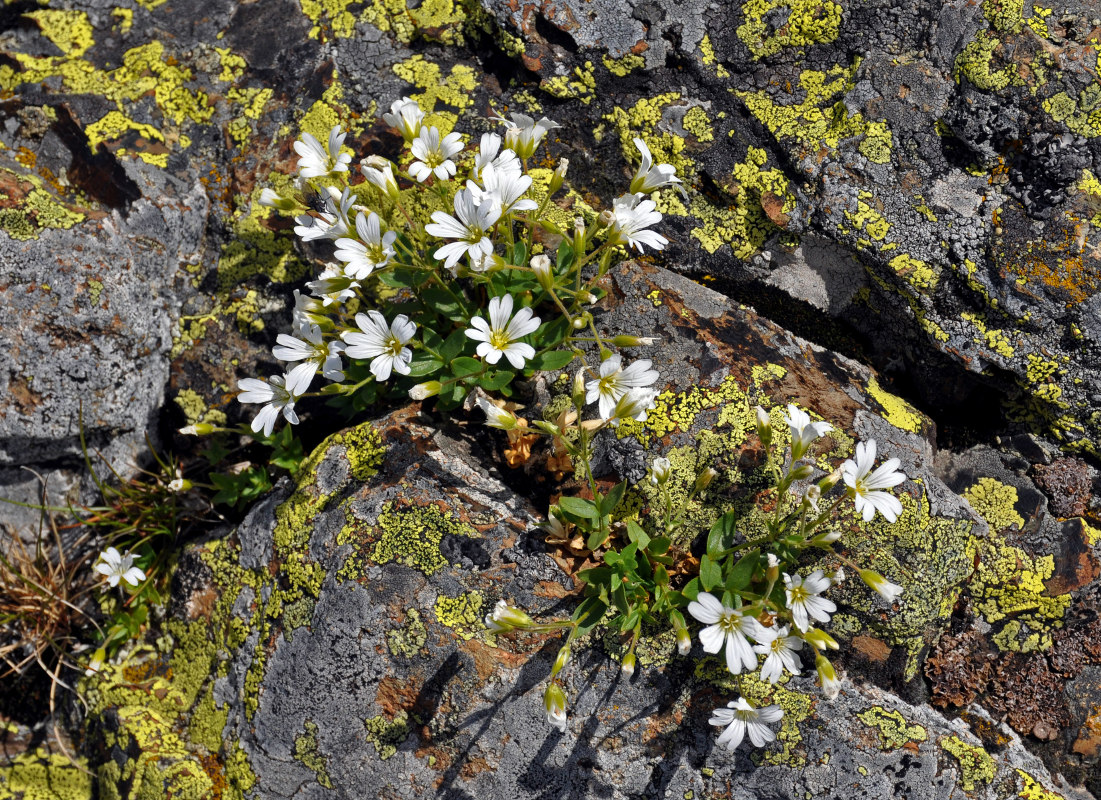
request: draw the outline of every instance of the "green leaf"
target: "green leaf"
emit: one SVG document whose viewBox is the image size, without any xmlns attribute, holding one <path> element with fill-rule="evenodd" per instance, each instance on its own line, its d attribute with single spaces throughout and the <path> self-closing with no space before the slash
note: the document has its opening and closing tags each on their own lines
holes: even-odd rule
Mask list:
<svg viewBox="0 0 1101 800">
<path fill-rule="evenodd" d="M 505 369 L 495 371 L 484 375 L 479 382 L 480 386 L 487 391 L 499 391 L 508 385 L 515 377 L 515 373 Z"/>
<path fill-rule="evenodd" d="M 572 362 L 575 356 L 572 351 L 562 350 L 553 350 L 538 354 L 529 362 L 528 366 L 539 371 L 551 371 L 560 370 Z"/>
<path fill-rule="evenodd" d="M 634 606 L 630 611 L 620 622 L 619 626 L 621 631 L 626 631 L 631 630 L 639 624 L 640 620 L 640 609 Z"/>
<path fill-rule="evenodd" d="M 614 573 L 608 566 L 598 566 L 596 567 L 582 570 L 577 573 L 577 577 L 583 582 L 587 584 L 607 584 Z"/>
<path fill-rule="evenodd" d="M 396 288 L 414 288 L 419 286 L 423 273 L 413 270 L 401 269 L 385 270 L 378 274 L 380 282 L 388 286 Z"/>
<path fill-rule="evenodd" d="M 627 483 L 624 481 L 616 485 L 604 496 L 600 502 L 600 509 L 602 514 L 607 515 L 612 514 L 621 501 L 627 488 Z"/>
<path fill-rule="evenodd" d="M 421 339 L 426 347 L 430 350 L 438 352 L 443 345 L 444 341 L 440 335 L 430 328 L 421 328 Z"/>
<path fill-rule="evenodd" d="M 470 357 L 460 357 L 453 359 L 450 363 L 451 373 L 457 377 L 463 377 L 480 372 L 483 367 L 482 362 Z"/>
<path fill-rule="evenodd" d="M 760 552 L 754 549 L 737 561 L 727 578 L 725 587 L 729 592 L 737 593 L 749 586 L 760 559 Z"/>
<path fill-rule="evenodd" d="M 653 580 L 658 586 L 667 587 L 670 581 L 668 571 L 663 565 L 659 564 L 654 566 L 653 573 Z"/>
<path fill-rule="evenodd" d="M 737 517 L 734 512 L 729 512 L 718 519 L 711 528 L 708 536 L 706 550 L 713 558 L 717 558 L 723 551 L 732 547 L 736 536 L 736 523 Z"/>
<path fill-rule="evenodd" d="M 700 572 L 699 576 L 700 582 L 705 591 L 710 591 L 721 585 L 723 577 L 721 569 L 706 553 L 701 557 L 700 564 Z"/>
<path fill-rule="evenodd" d="M 699 578 L 695 577 L 688 582 L 681 590 L 681 594 L 690 601 L 695 601 L 701 591 Z"/>
<path fill-rule="evenodd" d="M 419 290 L 418 298 L 426 308 L 438 314 L 454 321 L 467 321 L 467 316 L 465 311 L 458 301 L 449 293 L 440 288 L 430 287 Z"/>
<path fill-rule="evenodd" d="M 411 377 L 420 377 L 430 375 L 440 370 L 443 366 L 443 362 L 438 358 L 429 354 L 415 356 L 409 365 L 409 371 L 408 375 Z"/>
<path fill-rule="evenodd" d="M 622 558 L 620 554 L 612 549 L 604 553 L 603 558 L 604 562 L 610 566 L 616 566 L 621 562 Z"/>
<path fill-rule="evenodd" d="M 450 334 L 438 350 L 440 354 L 446 361 L 450 361 L 459 355 L 468 341 L 471 341 L 466 337 L 464 329 L 457 329 Z"/>
<path fill-rule="evenodd" d="M 561 497 L 558 503 L 560 509 L 566 513 L 576 517 L 592 520 L 596 520 L 599 515 L 594 503 L 590 500 L 576 497 Z"/>
<path fill-rule="evenodd" d="M 528 252 L 526 242 L 523 240 L 516 242 L 513 253 L 512 264 L 515 266 L 522 266 L 526 265 L 528 257 Z"/>
<path fill-rule="evenodd" d="M 664 555 L 669 549 L 671 545 L 671 538 L 664 536 L 660 536 L 652 539 L 646 549 L 651 554 L 657 556 Z"/>
<path fill-rule="evenodd" d="M 621 584 L 613 591 L 611 596 L 613 604 L 620 612 L 624 614 L 628 613 L 629 608 L 626 593 L 623 586 Z"/>
<path fill-rule="evenodd" d="M 557 272 L 560 274 L 567 272 L 574 260 L 572 245 L 567 241 L 562 241 L 557 249 L 556 260 Z"/>
<path fill-rule="evenodd" d="M 608 604 L 596 597 L 590 597 L 581 603 L 575 611 L 572 618 L 577 624 L 572 638 L 577 638 L 584 635 L 593 629 L 602 620 L 608 609 Z"/>
<path fill-rule="evenodd" d="M 650 537 L 641 527 L 636 521 L 632 520 L 627 523 L 627 530 L 629 541 L 638 543 L 639 547 L 647 549 L 651 541 Z"/>
<path fill-rule="evenodd" d="M 591 550 L 595 550 L 605 543 L 608 537 L 607 531 L 597 528 L 590 533 L 586 540 L 586 546 Z"/>
</svg>

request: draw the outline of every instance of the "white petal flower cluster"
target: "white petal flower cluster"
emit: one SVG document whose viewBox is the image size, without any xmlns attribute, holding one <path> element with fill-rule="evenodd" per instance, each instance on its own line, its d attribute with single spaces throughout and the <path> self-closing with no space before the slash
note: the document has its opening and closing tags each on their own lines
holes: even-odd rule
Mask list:
<svg viewBox="0 0 1101 800">
<path fill-rule="evenodd" d="M 694 618 L 708 626 L 700 631 L 699 637 L 705 652 L 714 654 L 725 648 L 725 656 L 727 667 L 732 674 L 740 674 L 742 670 L 751 671 L 757 668 L 757 657 L 749 641 L 749 637 L 759 643 L 769 643 L 777 636 L 772 630 L 761 625 L 756 619 L 724 605 L 709 592 L 700 592 L 696 600 L 689 604 L 688 611 Z"/>
<path fill-rule="evenodd" d="M 659 373 L 651 368 L 651 361 L 647 359 L 637 361 L 624 368 L 621 355 L 613 354 L 601 363 L 598 377 L 586 383 L 586 403 L 598 402 L 600 416 L 605 419 L 612 418 L 618 403 L 626 394 L 635 389 L 648 389 L 659 379 Z"/>
<path fill-rule="evenodd" d="M 412 358 L 412 351 L 407 345 L 415 333 L 416 325 L 404 314 L 397 315 L 388 325 L 385 318 L 377 309 L 365 313 L 356 313 L 355 320 L 360 332 L 344 331 L 341 335 L 347 345 L 346 354 L 351 358 L 371 359 L 370 370 L 377 381 L 384 382 L 390 378 L 392 371 L 407 376 L 411 370 L 409 365 Z"/>
<path fill-rule="evenodd" d="M 328 149 L 309 133 L 303 133 L 302 138 L 294 143 L 294 148 L 300 157 L 298 164 L 299 173 L 303 178 L 326 177 L 334 173 L 348 172 L 351 155 L 340 151 L 347 133 L 340 131 L 340 126 L 336 125 L 331 130 L 328 137 Z"/>
</svg>

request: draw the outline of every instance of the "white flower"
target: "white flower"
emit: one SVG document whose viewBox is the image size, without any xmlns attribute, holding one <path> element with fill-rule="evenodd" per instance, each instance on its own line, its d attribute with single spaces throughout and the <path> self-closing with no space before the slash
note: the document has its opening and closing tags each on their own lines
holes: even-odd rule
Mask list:
<svg viewBox="0 0 1101 800">
<path fill-rule="evenodd" d="M 328 150 L 315 138 L 310 133 L 303 133 L 301 140 L 294 142 L 294 148 L 300 157 L 298 163 L 299 174 L 304 178 L 323 177 L 336 172 L 347 172 L 352 155 L 339 153 L 347 133 L 341 131 L 339 125 L 334 125 L 330 132 L 328 139 Z"/>
<path fill-rule="evenodd" d="M 659 379 L 659 373 L 651 368 L 651 361 L 647 359 L 637 360 L 624 369 L 622 365 L 622 358 L 618 353 L 610 356 L 601 363 L 599 370 L 599 377 L 586 383 L 586 404 L 599 401 L 599 413 L 602 418 L 607 419 L 611 417 L 614 409 L 621 397 L 633 388 L 650 387 Z"/>
<path fill-rule="evenodd" d="M 761 679 L 774 684 L 779 680 L 785 670 L 794 675 L 800 674 L 799 666 L 795 653 L 802 647 L 802 640 L 795 636 L 789 636 L 789 629 L 787 625 L 776 630 L 776 637 L 771 642 L 755 645 L 754 652 L 767 656 L 760 673 Z"/>
<path fill-rule="evenodd" d="M 549 131 L 562 126 L 545 117 L 536 122 L 532 117 L 519 113 L 511 113 L 511 121 L 499 115 L 493 116 L 496 120 L 506 125 L 505 145 L 523 160 L 532 156 L 538 145 Z"/>
<path fill-rule="evenodd" d="M 876 455 L 876 442 L 872 438 L 866 443 L 856 444 L 855 460 L 846 460 L 841 466 L 842 476 L 849 489 L 848 493 L 854 500 L 856 511 L 863 514 L 864 521 L 871 521 L 877 509 L 891 524 L 895 522 L 903 510 L 901 502 L 894 495 L 882 490 L 894 487 L 907 479 L 903 473 L 896 471 L 900 463 L 898 458 L 889 459 L 873 472 L 871 471 Z"/>
<path fill-rule="evenodd" d="M 345 300 L 356 296 L 354 289 L 358 287 L 359 283 L 345 273 L 344 269 L 335 263 L 328 263 L 316 279 L 306 284 L 316 298 L 321 300 L 320 306 L 323 308 L 333 304 L 341 305 Z M 300 321 L 305 324 L 315 324 L 308 317 L 296 314 L 292 317 L 298 325 Z"/>
<path fill-rule="evenodd" d="M 458 239 L 434 251 L 433 258 L 445 259 L 444 266 L 450 271 L 464 254 L 470 253 L 472 262 L 493 253 L 493 244 L 486 234 L 500 218 L 500 208 L 494 203 L 479 205 L 471 192 L 465 188 L 456 193 L 453 204 L 457 218 L 442 211 L 432 212 L 433 222 L 425 226 L 425 233 L 444 239 Z"/>
<path fill-rule="evenodd" d="M 663 485 L 668 481 L 671 476 L 672 465 L 669 459 L 664 457 L 656 457 L 653 462 L 651 469 L 651 475 L 650 480 L 653 485 Z"/>
<path fill-rule="evenodd" d="M 486 415 L 486 426 L 495 427 L 506 431 L 514 429 L 517 424 L 516 417 L 511 413 L 499 407 L 486 398 L 481 397 L 475 402 L 478 406 Z"/>
<path fill-rule="evenodd" d="M 429 128 L 422 128 L 416 138 L 412 141 L 411 150 L 416 160 L 409 168 L 409 174 L 419 182 L 424 182 L 433 173 L 438 180 L 446 180 L 455 175 L 457 168 L 454 162 L 450 160 L 453 156 L 462 151 L 461 134 L 453 132 L 442 138 L 437 128 L 433 126 Z"/>
<path fill-rule="evenodd" d="M 554 283 L 554 274 L 550 260 L 548 256 L 544 254 L 539 254 L 531 258 L 529 263 L 532 270 L 543 289 L 549 292 L 552 288 Z"/>
<path fill-rule="evenodd" d="M 324 342 L 321 330 L 317 325 L 307 324 L 296 331 L 301 338 L 285 334 L 279 334 L 277 338 L 277 346 L 273 348 L 273 354 L 277 359 L 288 362 L 304 362 L 291 369 L 286 378 L 286 388 L 292 395 L 299 396 L 306 392 L 318 370 L 322 371 L 325 378 L 338 382 L 344 379 L 340 354 L 343 347 L 338 341 Z"/>
<path fill-rule="evenodd" d="M 801 631 L 805 632 L 810 628 L 808 617 L 820 622 L 829 622 L 829 615 L 836 610 L 836 605 L 831 600 L 818 596 L 832 585 L 830 579 L 826 578 L 822 570 L 816 570 L 805 578 L 800 576 L 784 574 L 787 602 L 796 626 Z"/>
<path fill-rule="evenodd" d="M 760 642 L 770 642 L 775 633 L 761 625 L 757 620 L 725 606 L 710 593 L 700 592 L 695 600 L 689 604 L 688 611 L 696 620 L 709 625 L 700 631 L 699 637 L 706 653 L 717 653 L 725 646 L 726 665 L 731 673 L 740 674 L 743 668 L 749 672 L 757 667 L 757 659 L 746 637 L 749 636 Z"/>
<path fill-rule="evenodd" d="M 472 181 L 468 181 L 467 187 L 479 205 L 494 203 L 500 208 L 500 215 L 521 211 L 538 209 L 538 205 L 535 201 L 523 197 L 532 184 L 532 177 L 523 174 L 519 162 L 514 160 L 515 167 L 497 167 L 492 163 L 485 165 L 481 172 L 484 189 Z"/>
<path fill-rule="evenodd" d="M 408 97 L 404 97 L 400 100 L 393 101 L 390 113 L 383 113 L 383 120 L 392 127 L 400 129 L 406 142 L 410 142 L 418 135 L 425 115 L 416 101 Z"/>
<path fill-rule="evenodd" d="M 657 211 L 654 201 L 647 199 L 640 199 L 641 195 L 627 194 L 615 199 L 613 206 L 612 217 L 608 234 L 608 241 L 614 245 L 627 244 L 642 252 L 645 245 L 660 251 L 669 242 L 666 238 L 654 231 L 645 229 L 661 221 L 661 214 Z"/>
<path fill-rule="evenodd" d="M 821 488 L 816 484 L 811 484 L 806 490 L 804 494 L 804 500 L 809 504 L 816 514 L 820 513 L 818 505 L 818 501 L 821 497 Z"/>
<path fill-rule="evenodd" d="M 754 747 L 760 747 L 775 740 L 775 733 L 764 723 L 774 723 L 782 719 L 783 711 L 778 705 L 771 705 L 757 709 L 740 696 L 738 700 L 729 702 L 726 708 L 716 708 L 708 724 L 726 727 L 718 739 L 718 744 L 726 747 L 731 753 L 740 745 L 747 732 Z"/>
<path fill-rule="evenodd" d="M 567 726 L 567 720 L 565 704 L 566 699 L 563 691 L 557 683 L 550 683 L 544 695 L 544 700 L 547 723 L 564 733 Z"/>
<path fill-rule="evenodd" d="M 609 420 L 613 427 L 618 426 L 620 421 L 631 419 L 640 422 L 645 421 L 648 411 L 654 408 L 656 404 L 656 393 L 651 389 L 637 387 L 630 389 L 622 395 L 612 410 Z"/>
<path fill-rule="evenodd" d="M 412 350 L 404 345 L 415 335 L 416 326 L 405 314 L 398 314 L 388 326 L 383 315 L 378 310 L 372 310 L 367 313 L 356 313 L 355 320 L 362 332 L 345 331 L 340 335 L 348 345 L 346 352 L 349 358 L 371 358 L 370 370 L 378 382 L 385 382 L 393 371 L 407 376 L 411 370 L 409 364 L 412 358 Z"/>
<path fill-rule="evenodd" d="M 788 413 L 784 420 L 789 424 L 791 436 L 792 457 L 793 461 L 800 459 L 812 442 L 817 438 L 829 432 L 834 427 L 828 422 L 811 422 L 808 414 L 790 403 L 787 408 Z"/>
<path fill-rule="evenodd" d="M 327 238 L 333 240 L 346 236 L 351 227 L 348 214 L 355 197 L 347 187 L 338 196 L 334 188 L 330 187 L 322 197 L 322 201 L 325 207 L 324 211 L 316 212 L 316 216 L 311 214 L 303 214 L 296 217 L 295 233 L 305 241 Z"/>
<path fill-rule="evenodd" d="M 263 428 L 265 436 L 270 436 L 280 411 L 290 424 L 298 424 L 299 420 L 294 410 L 296 398 L 285 386 L 285 376 L 273 376 L 266 382 L 259 379 L 246 378 L 239 381 L 238 385 L 241 392 L 237 397 L 238 401 L 244 403 L 262 403 L 266 404 L 258 413 L 251 426 L 253 432 L 258 432 Z"/>
<path fill-rule="evenodd" d="M 676 168 L 669 164 L 659 164 L 654 166 L 651 153 L 643 140 L 637 137 L 632 140 L 641 155 L 641 164 L 630 185 L 629 190 L 630 194 L 648 194 L 667 186 L 675 186 L 686 200 L 687 194 L 682 186 L 676 185 L 681 183 L 680 179 L 676 177 Z"/>
<path fill-rule="evenodd" d="M 372 271 L 386 265 L 395 254 L 392 246 L 398 235 L 396 231 L 381 232 L 380 218 L 373 210 L 369 215 L 359 212 L 356 221 L 356 229 L 359 239 L 341 238 L 336 241 L 337 248 L 334 254 L 336 258 L 346 263 L 345 272 L 359 281 L 368 277 Z"/>
<path fill-rule="evenodd" d="M 135 558 L 133 554 L 128 553 L 123 557 L 115 547 L 107 547 L 99 556 L 99 562 L 94 566 L 95 571 L 104 576 L 111 587 L 116 587 L 122 579 L 133 586 L 137 586 L 140 582 L 146 579 L 145 573 L 133 564 Z"/>
<path fill-rule="evenodd" d="M 399 192 L 399 188 L 393 175 L 392 162 L 375 154 L 366 158 L 361 164 L 361 172 L 368 181 L 390 198 L 396 198 Z"/>
<path fill-rule="evenodd" d="M 488 308 L 489 324 L 480 316 L 471 319 L 472 328 L 465 330 L 466 336 L 480 342 L 475 352 L 489 364 L 496 364 L 503 354 L 516 370 L 523 368 L 525 361 L 534 357 L 535 351 L 531 345 L 516 340 L 533 332 L 539 327 L 540 317 L 533 317 L 532 309 L 525 307 L 520 309 L 512 316 L 514 301 L 511 295 L 490 299 Z"/>
<path fill-rule="evenodd" d="M 500 150 L 502 141 L 501 137 L 494 133 L 485 133 L 480 137 L 479 149 L 475 157 L 472 173 L 474 178 L 481 179 L 482 171 L 486 166 L 491 165 L 497 169 L 522 169 L 519 160 L 514 152 L 510 149 Z"/>
<path fill-rule="evenodd" d="M 523 611 L 508 604 L 505 600 L 501 599 L 497 603 L 492 612 L 485 617 L 484 621 L 487 628 L 492 633 L 497 633 L 514 629 L 528 629 L 536 626 L 535 621 Z"/>
<path fill-rule="evenodd" d="M 859 576 L 866 585 L 878 594 L 889 604 L 893 604 L 903 592 L 902 587 L 889 581 L 883 576 L 872 570 L 859 570 Z"/>
</svg>

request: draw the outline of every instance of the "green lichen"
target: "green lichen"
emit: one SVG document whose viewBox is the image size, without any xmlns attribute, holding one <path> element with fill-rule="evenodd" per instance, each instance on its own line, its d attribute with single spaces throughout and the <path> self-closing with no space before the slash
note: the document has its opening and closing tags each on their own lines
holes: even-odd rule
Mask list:
<svg viewBox="0 0 1101 800">
<path fill-rule="evenodd" d="M 385 455 L 385 446 L 379 433 L 373 426 L 368 424 L 357 426 L 342 432 L 335 434 L 325 441 L 326 453 L 331 447 L 339 446 L 344 448 L 344 457 L 347 461 L 353 478 L 360 482 L 365 482 L 377 474 L 383 463 Z"/>
<path fill-rule="evenodd" d="M 922 293 L 928 293 L 934 289 L 939 281 L 938 271 L 931 267 L 926 262 L 914 258 L 908 254 L 903 253 L 894 257 L 888 262 L 888 266 L 900 277 L 916 290 Z"/>
<path fill-rule="evenodd" d="M 987 784 L 992 782 L 996 774 L 996 765 L 993 759 L 981 746 L 969 745 L 957 736 L 953 736 L 940 739 L 939 744 L 943 750 L 953 756 L 958 761 L 960 774 L 958 781 L 961 788 L 968 793 L 977 789 L 980 783 Z"/>
<path fill-rule="evenodd" d="M 464 640 L 469 640 L 486 628 L 483 623 L 483 598 L 482 593 L 475 591 L 461 593 L 458 597 L 452 598 L 442 595 L 438 597 L 433 607 L 433 611 L 439 623 L 453 630 L 458 637 Z"/>
<path fill-rule="evenodd" d="M 1064 796 L 1048 790 L 1043 787 L 1035 778 L 1025 771 L 1018 768 L 1016 771 L 1020 780 L 1020 790 L 1017 797 L 1023 800 L 1065 800 Z"/>
<path fill-rule="evenodd" d="M 711 118 L 703 108 L 698 106 L 694 106 L 685 113 L 682 123 L 683 128 L 697 139 L 701 143 L 713 141 L 714 137 Z"/>
<path fill-rule="evenodd" d="M 416 657 L 427 642 L 427 629 L 418 610 L 413 607 L 405 610 L 406 622 L 403 627 L 386 632 L 387 645 L 392 655 L 408 658 Z"/>
<path fill-rule="evenodd" d="M 917 743 L 926 741 L 928 737 L 926 729 L 920 725 L 908 723 L 899 711 L 893 710 L 887 710 L 880 706 L 874 706 L 856 714 L 857 718 L 876 731 L 880 739 L 880 747 L 885 751 L 896 750 L 911 742 Z"/>
<path fill-rule="evenodd" d="M 973 341 L 984 346 L 1006 358 L 1014 357 L 1015 351 L 1005 331 L 988 327 L 985 319 L 979 314 L 971 312 L 962 312 L 961 317 L 973 325 L 981 335 Z"/>
<path fill-rule="evenodd" d="M 366 738 L 375 748 L 381 760 L 387 760 L 396 753 L 398 747 L 409 735 L 412 730 L 407 712 L 401 709 L 393 720 L 388 720 L 382 715 L 365 719 Z"/>
<path fill-rule="evenodd" d="M 431 575 L 447 566 L 448 562 L 440 550 L 440 545 L 445 535 L 473 537 L 479 536 L 474 528 L 456 518 L 436 504 L 407 507 L 398 507 L 392 502 L 385 505 L 378 518 L 377 529 L 382 534 L 370 556 L 371 561 L 379 565 L 394 562 L 416 569 L 427 575 Z"/>
<path fill-rule="evenodd" d="M 316 775 L 318 784 L 329 789 L 334 788 L 331 779 L 327 771 L 328 758 L 320 753 L 318 739 L 319 729 L 315 722 L 306 719 L 304 726 L 305 732 L 296 734 L 294 741 L 294 758 L 313 771 Z"/>
<path fill-rule="evenodd" d="M 742 5 L 745 21 L 736 30 L 738 37 L 752 53 L 754 60 L 773 55 L 788 47 L 802 47 L 833 42 L 838 38 L 842 15 L 842 7 L 831 0 L 749 0 Z M 765 20 L 765 16 L 780 9 L 787 9 L 787 19 L 781 27 L 775 27 Z"/>
<path fill-rule="evenodd" d="M 218 409 L 209 408 L 201 396 L 195 390 L 185 389 L 180 391 L 174 399 L 174 401 L 184 414 L 187 424 L 208 423 L 218 425 L 226 424 L 227 418 L 225 412 Z"/>
<path fill-rule="evenodd" d="M 83 759 L 77 764 L 61 754 L 47 752 L 43 747 L 14 756 L 6 765 L 0 767 L 0 800 L 90 800 L 93 795 L 92 776 L 87 773 L 87 762 Z"/>
<path fill-rule="evenodd" d="M 729 76 L 729 71 L 718 63 L 709 34 L 705 34 L 700 43 L 700 50 L 703 63 L 714 70 L 717 77 L 724 78 Z"/>
<path fill-rule="evenodd" d="M 424 124 L 437 126 L 442 136 L 451 132 L 457 123 L 458 115 L 474 104 L 473 92 L 478 86 L 477 75 L 471 67 L 461 64 L 453 65 L 445 76 L 439 65 L 418 54 L 395 65 L 392 70 L 400 78 L 420 90 L 408 95 L 421 106 L 426 115 Z M 439 107 L 454 108 L 454 112 Z"/>
</svg>

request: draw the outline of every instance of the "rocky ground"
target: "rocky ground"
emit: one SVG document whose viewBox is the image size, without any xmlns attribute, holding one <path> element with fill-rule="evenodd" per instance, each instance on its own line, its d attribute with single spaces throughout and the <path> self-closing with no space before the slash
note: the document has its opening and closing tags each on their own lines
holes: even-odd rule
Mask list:
<svg viewBox="0 0 1101 800">
<path fill-rule="evenodd" d="M 417 405 L 365 414 L 320 444 L 295 482 L 287 478 L 242 519 L 189 544 L 178 565 L 168 617 L 123 664 L 84 684 L 71 738 L 103 797 L 769 798 L 868 797 L 1088 798 L 1101 791 L 1101 631 L 1097 443 L 1101 428 L 1101 62 L 1101 18 L 1091 2 L 1025 5 L 1011 0 L 756 0 L 684 3 L 331 0 L 137 0 L 131 3 L 15 0 L 0 8 L 0 331 L 0 486 L 10 499 L 37 500 L 39 481 L 22 466 L 49 476 L 54 502 L 92 501 L 78 432 L 125 474 L 156 448 L 185 454 L 194 446 L 171 432 L 184 423 L 237 421 L 236 381 L 271 366 L 270 345 L 289 320 L 290 291 L 313 272 L 314 257 L 257 198 L 294 169 L 293 138 L 343 124 L 357 153 L 395 154 L 401 142 L 378 115 L 405 94 L 473 133 L 491 129 L 491 111 L 542 113 L 562 123 L 549 149 L 569 157 L 574 203 L 619 195 L 637 163 L 634 135 L 683 175 L 689 194 L 662 201 L 669 250 L 612 274 L 599 324 L 664 336 L 650 352 L 665 390 L 651 419 L 598 442 L 602 477 L 639 481 L 653 455 L 667 454 L 682 486 L 707 462 L 721 471 L 712 502 L 692 508 L 702 530 L 731 502 L 756 465 L 751 407 L 796 402 L 838 426 L 818 461 L 830 469 L 869 436 L 904 463 L 904 514 L 897 526 L 851 526 L 853 552 L 876 557 L 907 593 L 892 607 L 852 587 L 835 622 L 847 677 L 839 698 L 828 702 L 805 676 L 775 688 L 653 637 L 632 680 L 619 677 L 617 637 L 597 631 L 569 671 L 570 723 L 562 735 L 544 724 L 540 696 L 558 645 L 543 635 L 488 637 L 480 618 L 502 597 L 548 618 L 573 609 L 576 553 L 546 544 L 535 526 L 554 486 L 542 460 L 510 469 L 500 441 L 477 422 Z M 0 767 L 0 797 L 89 797 L 94 781 L 45 744 L 34 713 L 7 703 L 9 765 Z M 759 751 L 717 749 L 706 717 L 737 692 L 786 709 L 778 743 Z M 552 374 L 528 389 L 533 408 L 551 409 L 562 389 Z M 33 536 L 35 515 L 12 508 L 2 515 L 9 536 Z"/>
</svg>

